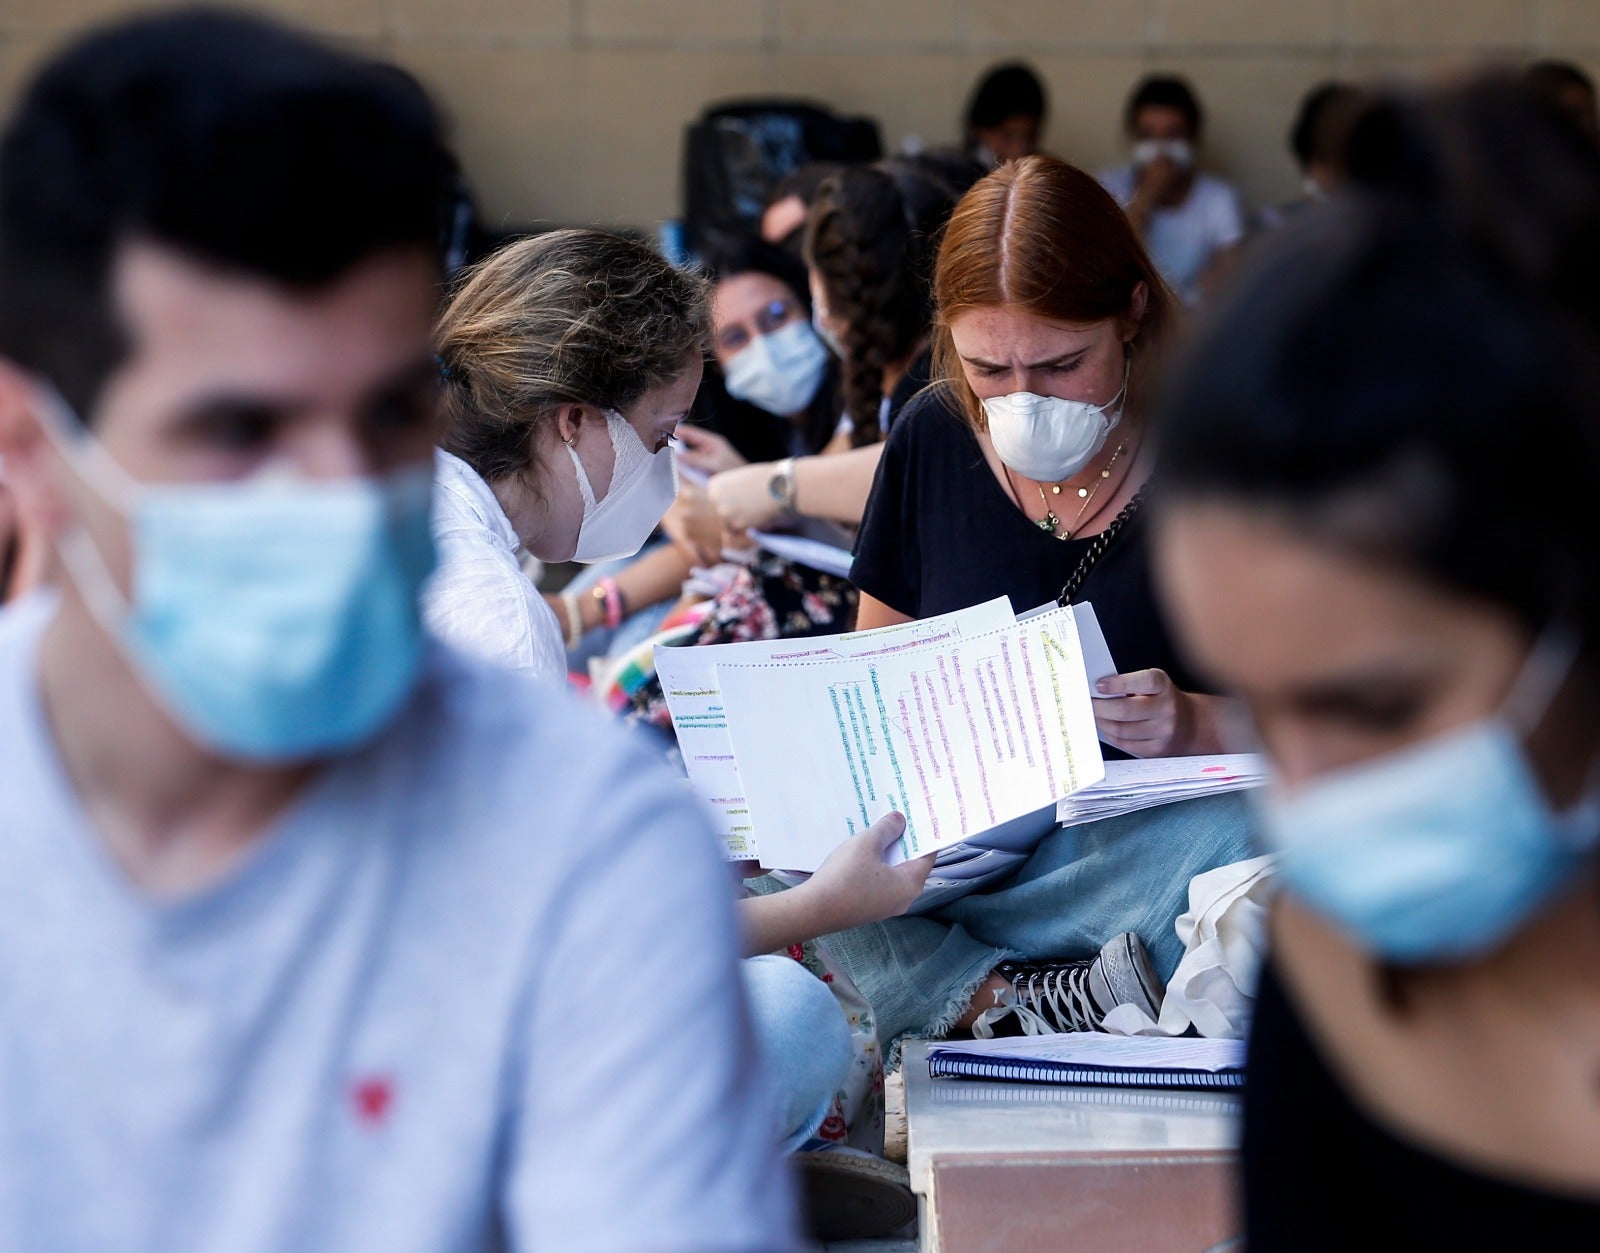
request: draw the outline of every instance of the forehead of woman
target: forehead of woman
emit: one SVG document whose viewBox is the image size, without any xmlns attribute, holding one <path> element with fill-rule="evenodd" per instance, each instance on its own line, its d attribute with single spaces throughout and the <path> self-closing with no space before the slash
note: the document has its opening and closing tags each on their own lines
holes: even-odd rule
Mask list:
<svg viewBox="0 0 1600 1253">
<path fill-rule="evenodd" d="M 779 301 L 799 302 L 799 294 L 791 289 L 788 284 L 774 276 L 760 271 L 746 271 L 717 281 L 713 295 L 713 316 L 715 327 L 719 331 L 729 325 L 749 321 L 772 304 Z"/>
<path fill-rule="evenodd" d="M 1268 694 L 1363 677 L 1380 677 L 1403 665 L 1418 666 L 1514 651 L 1526 634 L 1510 613 L 1446 587 L 1397 562 L 1364 555 L 1310 534 L 1280 511 L 1227 498 L 1182 498 L 1164 503 L 1154 514 L 1154 565 L 1159 592 L 1194 662 L 1230 690 L 1245 694 Z"/>
<path fill-rule="evenodd" d="M 1117 333 L 1117 318 L 1107 318 L 1086 322 L 1063 322 L 1050 319 L 1014 304 L 970 307 L 949 320 L 949 329 L 956 351 L 968 362 L 1038 367 L 1093 347 Z"/>
</svg>

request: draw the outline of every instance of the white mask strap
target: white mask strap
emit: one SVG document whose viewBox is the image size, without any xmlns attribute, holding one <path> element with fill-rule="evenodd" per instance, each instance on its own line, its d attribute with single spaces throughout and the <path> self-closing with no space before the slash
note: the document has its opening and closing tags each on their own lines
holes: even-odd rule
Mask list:
<svg viewBox="0 0 1600 1253">
<path fill-rule="evenodd" d="M 597 506 L 597 501 L 586 469 L 572 442 L 563 441 L 563 445 L 575 469 L 576 480 L 587 511 L 592 510 Z"/>
<path fill-rule="evenodd" d="M 1116 417 L 1113 421 L 1119 420 L 1124 406 L 1118 404 L 1126 394 L 1131 373 L 1131 355 L 1125 354 L 1125 362 L 1124 377 L 1118 392 L 1109 400 L 1099 407 L 1103 413 L 1114 405 L 1118 405 Z"/>
<path fill-rule="evenodd" d="M 102 553 L 81 524 L 77 524 L 58 538 L 55 545 L 64 566 L 95 620 L 112 640 L 119 641 L 122 625 L 131 612 L 129 601 L 117 586 Z"/>
<path fill-rule="evenodd" d="M 1501 716 L 1525 736 L 1535 729 L 1544 718 L 1570 673 L 1580 653 L 1581 643 L 1578 635 L 1566 622 L 1558 621 L 1544 628 L 1536 641 L 1501 708 Z"/>
<path fill-rule="evenodd" d="M 47 437 L 85 483 L 108 505 L 124 515 L 130 514 L 143 487 L 107 450 L 50 382 L 39 378 L 34 388 L 32 398 L 34 410 Z"/>
</svg>

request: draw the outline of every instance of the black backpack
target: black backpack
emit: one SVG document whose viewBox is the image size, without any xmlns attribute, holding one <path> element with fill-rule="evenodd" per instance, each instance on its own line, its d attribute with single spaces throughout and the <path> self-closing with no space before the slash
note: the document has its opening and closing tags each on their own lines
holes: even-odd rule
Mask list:
<svg viewBox="0 0 1600 1253">
<path fill-rule="evenodd" d="M 714 105 L 686 129 L 683 168 L 685 245 L 691 254 L 708 257 L 726 251 L 756 233 L 768 193 L 778 180 L 809 162 L 828 161 L 849 164 L 877 160 L 883 151 L 877 122 L 867 117 L 842 117 L 821 106 L 801 101 L 762 98 Z"/>
</svg>

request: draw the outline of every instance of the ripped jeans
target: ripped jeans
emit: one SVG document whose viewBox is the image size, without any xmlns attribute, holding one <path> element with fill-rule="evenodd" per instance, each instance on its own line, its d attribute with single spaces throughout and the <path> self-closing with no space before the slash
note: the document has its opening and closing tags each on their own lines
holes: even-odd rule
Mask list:
<svg viewBox="0 0 1600 1253">
<path fill-rule="evenodd" d="M 926 916 L 893 918 L 826 937 L 830 950 L 872 1006 L 888 1064 L 897 1066 L 900 1040 L 904 1035 L 943 1036 L 968 1008 L 972 995 L 999 962 L 1008 958 L 1075 958 L 1091 956 L 1107 941 L 1125 930 L 1139 934 L 1163 980 L 1171 976 L 1184 951 L 1173 924 L 1186 907 L 1189 880 L 1200 873 L 1256 854 L 1247 798 L 1237 793 L 1186 801 L 1050 832 L 1014 877 L 989 890 L 970 894 Z"/>
</svg>

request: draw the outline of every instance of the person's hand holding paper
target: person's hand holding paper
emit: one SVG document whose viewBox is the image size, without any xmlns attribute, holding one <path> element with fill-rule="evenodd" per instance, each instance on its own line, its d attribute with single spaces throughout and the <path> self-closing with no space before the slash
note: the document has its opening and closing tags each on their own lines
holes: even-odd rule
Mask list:
<svg viewBox="0 0 1600 1253">
<path fill-rule="evenodd" d="M 775 951 L 812 938 L 902 915 L 916 900 L 934 864 L 934 853 L 912 860 L 892 860 L 905 829 L 905 816 L 893 811 L 834 849 L 817 871 L 787 891 L 746 898 L 741 907 L 750 955 Z"/>
<path fill-rule="evenodd" d="M 1085 603 L 1073 607 L 1099 736 L 1103 742 L 1139 758 L 1166 757 L 1225 751 L 1224 740 L 1217 727 L 1221 698 L 1192 694 L 1179 688 L 1165 671 L 1157 668 L 1119 674 L 1091 605 Z"/>
<path fill-rule="evenodd" d="M 1196 721 L 1195 702 L 1201 698 L 1180 690 L 1163 669 L 1149 669 L 1097 679 L 1092 688 L 1096 724 L 1103 741 L 1138 757 L 1162 757 L 1182 754 L 1193 738 Z"/>
<path fill-rule="evenodd" d="M 903 914 L 917 898 L 934 865 L 935 853 L 908 860 L 897 856 L 900 839 L 905 829 L 904 815 L 890 812 L 859 835 L 849 839 L 835 849 L 803 887 L 814 892 L 819 904 L 825 903 L 828 924 L 822 933 L 829 933 Z"/>
</svg>

